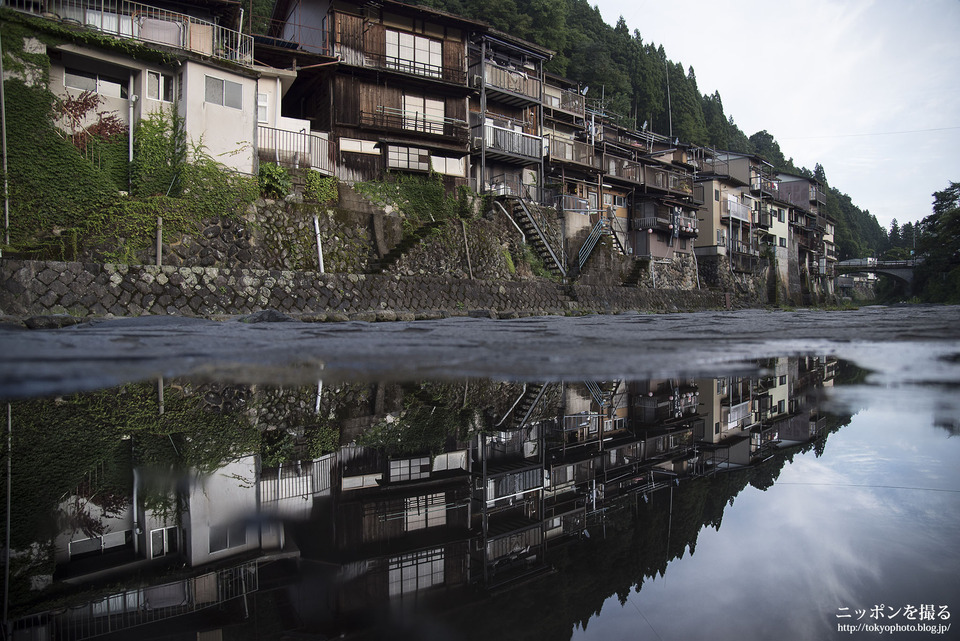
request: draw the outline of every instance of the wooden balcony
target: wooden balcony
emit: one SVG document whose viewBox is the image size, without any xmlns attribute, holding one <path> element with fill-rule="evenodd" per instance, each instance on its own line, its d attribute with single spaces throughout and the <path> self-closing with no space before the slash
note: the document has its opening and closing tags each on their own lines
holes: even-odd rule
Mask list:
<svg viewBox="0 0 960 641">
<path fill-rule="evenodd" d="M 679 195 L 692 197 L 694 190 L 693 178 L 687 174 L 663 168 L 652 166 L 644 166 L 645 183 L 648 188 L 652 188 Z"/>
<path fill-rule="evenodd" d="M 603 169 L 607 177 L 621 180 L 638 185 L 644 184 L 644 167 L 638 163 L 624 158 L 603 154 Z"/>
<path fill-rule="evenodd" d="M 578 165 L 596 170 L 600 170 L 600 158 L 596 153 L 594 147 L 587 143 L 547 135 L 548 145 L 548 160 L 552 162 Z"/>
<path fill-rule="evenodd" d="M 585 97 L 575 91 L 563 90 L 559 97 L 547 94 L 544 95 L 544 107 L 560 111 L 581 118 L 585 117 Z"/>
<path fill-rule="evenodd" d="M 383 107 L 379 107 L 373 112 L 360 111 L 360 127 L 390 131 L 450 138 L 459 143 L 466 143 L 468 136 L 467 122 L 458 119 L 429 117 L 420 112 L 407 112 L 400 110 Z"/>
<path fill-rule="evenodd" d="M 483 67 L 483 83 L 488 91 L 498 92 L 500 100 L 509 104 L 539 103 L 541 99 L 541 81 L 523 70 L 511 69 L 486 61 Z M 470 73 L 478 75 L 479 69 L 473 68 Z M 474 80 L 475 87 L 478 81 Z"/>
</svg>

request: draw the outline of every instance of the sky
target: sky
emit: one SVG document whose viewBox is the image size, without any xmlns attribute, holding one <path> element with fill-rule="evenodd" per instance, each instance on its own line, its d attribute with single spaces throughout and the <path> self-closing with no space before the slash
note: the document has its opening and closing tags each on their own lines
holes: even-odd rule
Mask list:
<svg viewBox="0 0 960 641">
<path fill-rule="evenodd" d="M 917 222 L 931 213 L 932 194 L 960 180 L 960 0 L 592 0 L 607 23 L 614 26 L 621 15 L 632 32 L 638 29 L 644 42 L 664 46 L 668 59 L 694 69 L 701 94 L 720 93 L 725 111 L 748 136 L 765 129 L 777 139 L 785 157 L 812 170 L 820 162 L 830 185 L 849 195 L 855 205 L 870 212 L 889 231 L 891 220 Z"/>
</svg>

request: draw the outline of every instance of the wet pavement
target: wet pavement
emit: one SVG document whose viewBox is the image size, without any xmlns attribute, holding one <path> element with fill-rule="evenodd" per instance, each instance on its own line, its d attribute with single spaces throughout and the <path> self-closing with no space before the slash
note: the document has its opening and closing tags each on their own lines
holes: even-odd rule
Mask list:
<svg viewBox="0 0 960 641">
<path fill-rule="evenodd" d="M 882 378 L 887 371 L 901 382 L 960 382 L 960 306 L 872 306 L 854 310 L 741 311 L 664 314 L 627 314 L 494 320 L 460 317 L 429 321 L 380 323 L 236 322 L 159 316 L 93 321 L 59 329 L 29 330 L 16 323 L 0 324 L 0 397 L 13 398 L 83 391 L 160 376 L 191 376 L 277 383 L 353 379 L 400 380 L 479 376 L 515 380 L 556 380 L 566 377 L 632 377 L 748 370 L 750 361 L 772 355 L 820 354 L 853 360 Z"/>
</svg>

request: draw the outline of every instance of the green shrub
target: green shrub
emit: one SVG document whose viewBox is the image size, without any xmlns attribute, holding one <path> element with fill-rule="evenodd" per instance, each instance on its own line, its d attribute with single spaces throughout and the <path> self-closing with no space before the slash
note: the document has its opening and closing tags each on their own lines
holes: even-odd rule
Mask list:
<svg viewBox="0 0 960 641">
<path fill-rule="evenodd" d="M 264 163 L 260 165 L 258 176 L 258 181 L 261 195 L 268 198 L 282 198 L 291 192 L 292 188 L 292 183 L 288 172 L 282 167 L 278 165 Z"/>
<path fill-rule="evenodd" d="M 315 171 L 309 171 L 306 175 L 304 193 L 305 198 L 320 203 L 336 202 L 338 199 L 338 182 L 335 176 L 325 176 Z"/>
</svg>

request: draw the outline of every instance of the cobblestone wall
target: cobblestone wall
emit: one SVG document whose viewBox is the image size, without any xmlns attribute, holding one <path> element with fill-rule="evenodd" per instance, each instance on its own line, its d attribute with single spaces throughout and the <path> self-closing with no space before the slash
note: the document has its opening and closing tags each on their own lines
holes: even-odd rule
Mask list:
<svg viewBox="0 0 960 641">
<path fill-rule="evenodd" d="M 30 261 L 0 259 L 0 315 L 16 316 L 66 314 L 77 316 L 134 316 L 146 314 L 198 316 L 241 315 L 272 308 L 291 315 L 316 315 L 318 320 L 345 320 L 348 316 L 365 320 L 391 320 L 397 318 L 427 317 L 436 312 L 464 314 L 483 309 L 484 315 L 557 314 L 592 311 L 661 310 L 714 308 L 722 305 L 721 295 L 705 292 L 558 284 L 547 281 L 515 281 L 473 280 L 439 276 L 419 276 L 327 274 L 305 271 L 272 271 L 235 268 L 107 265 L 72 262 Z"/>
</svg>

